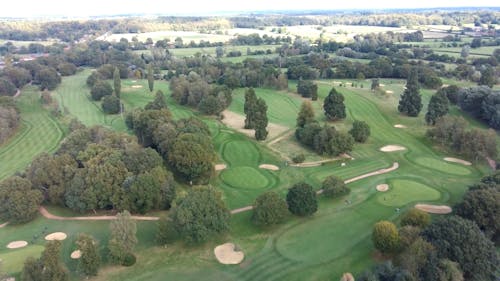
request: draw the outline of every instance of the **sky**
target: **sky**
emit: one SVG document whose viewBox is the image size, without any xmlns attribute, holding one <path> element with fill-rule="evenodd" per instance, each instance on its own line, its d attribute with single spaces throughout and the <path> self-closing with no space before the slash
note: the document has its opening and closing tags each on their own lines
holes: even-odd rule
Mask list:
<svg viewBox="0 0 500 281">
<path fill-rule="evenodd" d="M 283 0 L 177 0 L 86 0 L 15 0 L 13 1 L 5 1 L 0 7 L 0 17 L 25 17 L 54 16 L 83 17 L 104 15 L 135 14 L 195 15 L 214 14 L 220 12 L 249 11 L 278 10 L 324 10 L 347 9 L 375 9 L 398 8 L 422 8 L 445 7 L 500 7 L 500 0 L 426 0 L 411 1 L 397 0 L 352 0 L 346 1 L 324 0 L 309 0 L 305 1 Z"/>
</svg>

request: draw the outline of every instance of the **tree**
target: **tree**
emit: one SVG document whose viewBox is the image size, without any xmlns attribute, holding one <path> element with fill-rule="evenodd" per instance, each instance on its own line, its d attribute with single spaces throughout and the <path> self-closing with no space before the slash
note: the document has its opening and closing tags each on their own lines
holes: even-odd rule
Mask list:
<svg viewBox="0 0 500 281">
<path fill-rule="evenodd" d="M 172 167 L 189 181 L 200 182 L 200 183 L 207 182 L 213 173 L 213 167 L 216 156 L 213 145 L 210 138 L 206 134 L 194 133 L 182 133 L 174 140 L 168 155 L 168 160 Z"/>
<path fill-rule="evenodd" d="M 10 81 L 8 79 L 0 78 L 0 96 L 13 96 L 16 94 L 17 90 L 15 85 Z"/>
<path fill-rule="evenodd" d="M 332 137 L 328 143 L 328 148 L 326 151 L 328 155 L 339 155 L 345 153 L 351 152 L 353 148 L 354 144 L 354 139 L 350 134 L 343 132 L 336 132 Z"/>
<path fill-rule="evenodd" d="M 121 85 L 120 72 L 118 68 L 116 66 L 113 73 L 113 78 L 114 92 L 117 98 L 120 98 L 121 92 Z"/>
<path fill-rule="evenodd" d="M 133 255 L 133 250 L 138 241 L 136 235 L 137 230 L 136 226 L 136 222 L 132 219 L 130 214 L 127 210 L 117 214 L 117 218 L 111 222 L 110 227 L 111 234 L 108 246 L 110 254 L 110 258 L 116 262 L 120 263 L 120 264 L 124 262 L 127 256 Z"/>
<path fill-rule="evenodd" d="M 221 194 L 211 187 L 195 187 L 178 203 L 177 208 L 173 209 L 172 218 L 175 227 L 178 232 L 187 242 L 194 243 L 198 243 L 203 242 L 211 238 L 212 236 L 226 232 L 229 228 L 229 223 L 230 213 L 221 197 Z"/>
<path fill-rule="evenodd" d="M 490 66 L 488 64 L 481 72 L 481 77 L 478 83 L 478 85 L 485 85 L 491 88 L 497 83 L 497 78 L 495 74 L 495 70 Z"/>
<path fill-rule="evenodd" d="M 469 56 L 470 50 L 470 46 L 468 45 L 464 45 L 461 50 L 461 57 L 465 59 Z"/>
<path fill-rule="evenodd" d="M 65 281 L 69 280 L 69 275 L 68 271 L 64 265 L 59 259 L 60 258 L 62 242 L 56 240 L 47 242 L 45 249 L 42 253 L 39 262 L 42 264 L 41 281 Z"/>
<path fill-rule="evenodd" d="M 411 117 L 417 117 L 422 108 L 423 104 L 422 106 L 421 96 L 419 92 L 418 77 L 417 71 L 414 67 L 410 72 L 407 81 L 406 88 L 399 102 L 398 111 Z"/>
<path fill-rule="evenodd" d="M 447 114 L 449 109 L 448 106 L 449 106 L 449 102 L 445 92 L 443 91 L 438 91 L 437 93 L 432 96 L 429 102 L 428 109 L 428 111 L 425 116 L 426 123 L 429 125 L 434 125 L 437 119 Z"/>
<path fill-rule="evenodd" d="M 102 104 L 101 104 L 103 112 L 106 114 L 117 114 L 121 112 L 121 103 L 119 98 L 113 95 L 106 95 L 102 100 Z"/>
<path fill-rule="evenodd" d="M 418 209 L 414 208 L 413 208 L 408 211 L 404 213 L 401 219 L 401 226 L 413 226 L 417 227 L 424 228 L 430 223 L 431 218 L 429 214 L 428 213 Z"/>
<path fill-rule="evenodd" d="M 111 86 L 108 82 L 102 80 L 98 80 L 91 89 L 91 95 L 93 100 L 97 101 L 101 100 L 104 96 L 108 96 L 113 94 L 113 90 Z"/>
<path fill-rule="evenodd" d="M 44 90 L 46 89 L 50 91 L 55 89 L 60 82 L 61 82 L 61 78 L 55 69 L 54 69 L 50 67 L 46 67 L 37 72 L 34 80 L 38 82 L 40 86 L 40 90 Z"/>
<path fill-rule="evenodd" d="M 76 73 L 77 69 L 76 65 L 75 65 L 72 63 L 67 62 L 63 62 L 63 63 L 58 64 L 57 69 L 61 76 L 68 76 L 73 75 Z"/>
<path fill-rule="evenodd" d="M 308 123 L 314 121 L 314 110 L 310 101 L 304 101 L 301 105 L 300 111 L 299 111 L 297 119 L 297 127 L 303 127 Z"/>
<path fill-rule="evenodd" d="M 499 261 L 494 244 L 483 234 L 475 223 L 457 216 L 452 216 L 435 220 L 432 224 L 424 230 L 423 237 L 435 246 L 438 254 L 439 258 L 446 258 L 459 263 L 464 273 L 465 279 L 474 281 L 487 280 L 495 281 L 495 272 Z"/>
<path fill-rule="evenodd" d="M 100 265 L 100 256 L 97 242 L 92 236 L 85 234 L 80 234 L 75 242 L 78 248 L 81 252 L 81 256 L 78 262 L 78 269 L 86 276 L 96 276 L 98 272 Z"/>
<path fill-rule="evenodd" d="M 372 80 L 371 87 L 371 91 L 374 91 L 379 89 L 380 87 L 379 79 L 377 78 L 373 79 Z"/>
<path fill-rule="evenodd" d="M 304 182 L 299 182 L 294 185 L 289 189 L 287 194 L 286 199 L 288 206 L 289 211 L 293 214 L 300 216 L 309 216 L 315 213 L 318 208 L 318 204 L 316 194 L 313 189 L 310 185 Z"/>
<path fill-rule="evenodd" d="M 224 53 L 224 48 L 220 46 L 219 46 L 217 47 L 216 47 L 215 51 L 217 59 L 218 58 L 219 58 L 223 57 Z"/>
<path fill-rule="evenodd" d="M 347 186 L 342 179 L 336 176 L 329 176 L 323 181 L 322 185 L 323 195 L 330 198 L 334 198 L 342 196 L 350 193 L 350 189 Z"/>
<path fill-rule="evenodd" d="M 154 88 L 154 80 L 153 67 L 151 63 L 150 62 L 147 66 L 147 75 L 148 85 L 150 92 L 153 92 Z"/>
<path fill-rule="evenodd" d="M 265 140 L 268 134 L 268 132 L 266 129 L 268 124 L 267 111 L 267 106 L 265 102 L 262 98 L 258 98 L 256 103 L 254 116 L 255 136 L 256 140 Z"/>
<path fill-rule="evenodd" d="M 253 88 L 248 88 L 245 92 L 245 94 L 244 113 L 246 114 L 245 124 L 244 128 L 247 129 L 254 129 L 255 127 L 255 115 L 257 103 L 257 98 L 255 92 Z"/>
<path fill-rule="evenodd" d="M 374 245 L 376 249 L 378 249 L 381 253 L 386 254 L 395 252 L 399 246 L 399 235 L 398 231 L 396 227 L 392 222 L 386 221 L 380 221 L 374 225 L 372 236 L 372 240 Z"/>
<path fill-rule="evenodd" d="M 39 259 L 35 259 L 34 257 L 29 257 L 25 260 L 21 275 L 21 281 L 39 281 L 43 280 L 41 278 L 43 270 L 43 266 L 40 261 Z"/>
<path fill-rule="evenodd" d="M 288 209 L 286 201 L 279 196 L 276 192 L 270 191 L 262 194 L 256 199 L 253 205 L 253 209 L 252 220 L 256 225 L 269 225 L 278 224 L 284 221 L 288 213 Z"/>
<path fill-rule="evenodd" d="M 357 120 L 353 122 L 353 124 L 352 128 L 349 132 L 349 134 L 353 137 L 356 142 L 365 143 L 368 138 L 371 134 L 369 124 L 364 121 L 359 121 Z"/>
<path fill-rule="evenodd" d="M 160 89 L 156 92 L 155 99 L 147 104 L 146 105 L 144 109 L 147 110 L 156 110 L 167 109 L 167 104 L 163 93 Z"/>
<path fill-rule="evenodd" d="M 169 244 L 173 242 L 179 238 L 179 234 L 172 219 L 170 217 L 166 216 L 162 216 L 158 221 L 158 230 L 156 236 L 156 241 L 161 245 L 165 245 Z"/>
<path fill-rule="evenodd" d="M 300 79 L 298 82 L 297 87 L 297 93 L 301 95 L 303 97 L 308 98 L 310 97 L 313 101 L 317 100 L 318 94 L 317 96 L 318 87 L 316 84 L 309 80 L 304 80 Z"/>
<path fill-rule="evenodd" d="M 477 189 L 470 189 L 465 195 L 462 202 L 457 205 L 454 209 L 457 215 L 470 220 L 474 221 L 485 234 L 488 237 L 498 244 L 500 241 L 500 189 L 493 186 L 492 187 Z"/>
<path fill-rule="evenodd" d="M 477 48 L 481 47 L 482 43 L 481 38 L 474 38 L 471 43 L 470 47 L 473 48 Z"/>
<path fill-rule="evenodd" d="M 341 93 L 337 92 L 335 88 L 332 88 L 327 97 L 325 98 L 323 106 L 325 114 L 326 117 L 330 120 L 335 120 L 344 119 L 346 116 L 344 101 L 344 97 Z"/>
<path fill-rule="evenodd" d="M 38 190 L 33 190 L 31 182 L 26 179 L 17 176 L 13 176 L 0 182 L 0 217 L 3 221 L 7 221 L 13 224 L 25 223 L 30 221 L 35 218 L 38 212 L 38 209 L 43 199 L 42 193 Z"/>
</svg>

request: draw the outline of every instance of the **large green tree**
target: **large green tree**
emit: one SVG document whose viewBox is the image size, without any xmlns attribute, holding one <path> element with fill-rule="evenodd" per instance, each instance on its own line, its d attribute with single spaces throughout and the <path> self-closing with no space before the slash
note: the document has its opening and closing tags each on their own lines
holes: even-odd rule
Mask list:
<svg viewBox="0 0 500 281">
<path fill-rule="evenodd" d="M 406 88 L 401 96 L 398 107 L 398 111 L 411 117 L 416 117 L 420 112 L 422 108 L 422 103 L 421 96 L 419 92 L 418 75 L 417 69 L 413 68 L 410 72 L 407 79 Z"/>
<path fill-rule="evenodd" d="M 124 211 L 117 214 L 117 218 L 111 222 L 110 227 L 111 234 L 108 246 L 109 251 L 111 260 L 119 263 L 123 263 L 128 256 L 133 254 L 133 251 L 138 241 L 136 235 L 137 230 L 136 223 L 131 217 L 130 213 L 128 211 Z"/>
<path fill-rule="evenodd" d="M 116 66 L 113 73 L 113 80 L 114 88 L 114 92 L 117 98 L 120 98 L 121 92 L 121 83 L 120 72 L 118 68 Z"/>
<path fill-rule="evenodd" d="M 260 225 L 270 225 L 277 224 L 283 222 L 288 212 L 287 204 L 285 200 L 279 196 L 276 192 L 270 191 L 262 194 L 256 199 L 253 205 L 253 209 L 252 220 L 255 224 Z"/>
<path fill-rule="evenodd" d="M 378 249 L 381 253 L 386 254 L 395 252 L 399 246 L 399 235 L 398 231 L 396 227 L 392 222 L 386 221 L 380 221 L 374 225 L 372 236 L 372 240 L 374 245 L 376 249 Z"/>
<path fill-rule="evenodd" d="M 297 87 L 297 92 L 303 97 L 308 98 L 310 97 L 313 101 L 317 100 L 318 96 L 317 91 L 318 91 L 318 87 L 313 81 L 300 79 L 298 82 Z"/>
<path fill-rule="evenodd" d="M 164 94 L 163 93 L 160 89 L 156 92 L 155 99 L 147 104 L 146 105 L 144 108 L 146 110 L 156 110 L 167 109 L 167 105 Z"/>
<path fill-rule="evenodd" d="M 413 226 L 423 228 L 430 224 L 431 220 L 431 218 L 429 214 L 428 213 L 418 209 L 414 208 L 412 208 L 403 214 L 401 220 L 401 225 L 404 226 Z"/>
<path fill-rule="evenodd" d="M 69 280 L 69 274 L 67 269 L 64 265 L 60 260 L 62 241 L 48 241 L 42 254 L 39 260 L 42 266 L 41 277 L 40 281 L 65 281 Z"/>
<path fill-rule="evenodd" d="M 0 217 L 3 221 L 7 221 L 13 224 L 25 223 L 35 218 L 38 212 L 38 208 L 42 202 L 43 198 L 41 191 L 33 189 L 30 180 L 16 176 L 9 177 L 0 183 Z"/>
<path fill-rule="evenodd" d="M 346 116 L 346 112 L 344 102 L 344 97 L 341 93 L 337 92 L 335 88 L 332 88 L 327 96 L 324 101 L 323 107 L 325 115 L 329 120 L 335 120 L 344 119 Z"/>
<path fill-rule="evenodd" d="M 466 280 L 477 281 L 491 281 L 495 280 L 495 274 L 499 261 L 494 244 L 484 235 L 476 224 L 470 221 L 457 216 L 452 216 L 435 220 L 423 233 L 423 237 L 435 246 L 439 257 L 446 258 L 459 263 L 463 271 Z"/>
<path fill-rule="evenodd" d="M 255 116 L 257 104 L 257 97 L 253 88 L 248 88 L 245 92 L 245 94 L 244 113 L 246 114 L 245 124 L 244 128 L 247 129 L 254 129 L 255 127 Z"/>
<path fill-rule="evenodd" d="M 267 138 L 268 132 L 266 128 L 267 128 L 268 123 L 267 110 L 267 106 L 265 102 L 262 98 L 258 98 L 256 103 L 254 119 L 255 132 L 255 136 L 256 140 L 264 140 Z"/>
<path fill-rule="evenodd" d="M 117 114 L 121 112 L 121 104 L 120 100 L 117 96 L 113 95 L 108 95 L 110 96 L 105 96 L 103 97 L 101 106 L 104 113 L 107 114 Z"/>
<path fill-rule="evenodd" d="M 304 101 L 301 105 L 301 107 L 297 117 L 297 127 L 304 127 L 305 125 L 306 124 L 311 122 L 314 121 L 314 110 L 310 101 Z"/>
<path fill-rule="evenodd" d="M 449 102 L 447 97 L 445 91 L 438 91 L 437 93 L 432 96 L 429 102 L 428 107 L 428 111 L 425 116 L 426 123 L 429 125 L 434 125 L 437 119 L 447 114 L 449 110 Z"/>
<path fill-rule="evenodd" d="M 349 134 L 353 137 L 356 142 L 360 142 L 363 143 L 367 140 L 371 133 L 369 125 L 364 121 L 355 120 L 353 123 L 352 128 L 349 132 Z"/>
<path fill-rule="evenodd" d="M 181 199 L 177 206 L 172 213 L 172 218 L 174 225 L 181 237 L 188 242 L 195 243 L 203 242 L 218 234 L 226 232 L 229 228 L 229 222 L 230 214 L 221 196 L 220 192 L 211 187 L 194 187 L 185 197 Z"/>
<path fill-rule="evenodd" d="M 112 95 L 113 91 L 112 87 L 107 81 L 99 80 L 92 86 L 91 91 L 91 95 L 92 99 L 98 101 L 102 99 L 103 97 Z"/>
<path fill-rule="evenodd" d="M 478 83 L 480 85 L 485 85 L 491 88 L 497 83 L 497 79 L 498 79 L 495 73 L 495 71 L 492 66 L 487 65 L 481 72 L 481 77 Z"/>
<path fill-rule="evenodd" d="M 101 260 L 98 248 L 98 244 L 96 240 L 92 236 L 85 234 L 80 234 L 77 239 L 75 243 L 81 252 L 81 256 L 78 262 L 78 270 L 82 272 L 86 276 L 96 276 L 98 272 L 100 266 Z"/>
<path fill-rule="evenodd" d="M 342 196 L 350 193 L 350 189 L 347 186 L 342 179 L 336 176 L 329 176 L 323 181 L 322 186 L 323 194 L 325 197 L 334 198 Z"/>
<path fill-rule="evenodd" d="M 287 204 L 289 209 L 291 213 L 300 216 L 309 216 L 315 213 L 318 208 L 318 204 L 316 194 L 311 185 L 304 182 L 299 182 L 292 186 L 288 191 L 286 198 Z"/>
</svg>

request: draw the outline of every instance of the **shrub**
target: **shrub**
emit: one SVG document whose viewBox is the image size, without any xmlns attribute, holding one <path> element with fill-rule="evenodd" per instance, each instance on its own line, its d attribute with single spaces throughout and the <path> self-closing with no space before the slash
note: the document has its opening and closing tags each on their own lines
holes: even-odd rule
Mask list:
<svg viewBox="0 0 500 281">
<path fill-rule="evenodd" d="M 136 262 L 136 256 L 132 253 L 128 253 L 124 258 L 121 264 L 123 266 L 129 267 L 130 266 L 134 265 Z"/>
<path fill-rule="evenodd" d="M 350 193 L 350 189 L 349 189 L 341 178 L 334 176 L 329 176 L 324 180 L 322 184 L 323 194 L 325 197 L 334 198 L 342 196 Z"/>
</svg>

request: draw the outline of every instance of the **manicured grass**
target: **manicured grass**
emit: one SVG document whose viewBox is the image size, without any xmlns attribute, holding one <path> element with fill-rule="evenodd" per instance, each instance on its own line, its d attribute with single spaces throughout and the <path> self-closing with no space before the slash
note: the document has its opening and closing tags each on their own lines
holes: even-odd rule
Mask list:
<svg viewBox="0 0 500 281">
<path fill-rule="evenodd" d="M 38 258 L 45 247 L 38 245 L 29 245 L 25 247 L 18 249 L 11 249 L 0 254 L 0 258 L 2 266 L 2 271 L 7 272 L 18 272 L 22 270 L 22 266 L 26 258 L 27 257 L 31 257 Z"/>
<path fill-rule="evenodd" d="M 60 142 L 63 137 L 63 131 L 59 124 L 51 114 L 41 106 L 38 88 L 31 86 L 27 86 L 22 89 L 22 95 L 17 99 L 16 104 L 20 110 L 21 116 L 21 123 L 17 133 L 9 140 L 0 146 L 0 180 L 24 169 L 32 160 L 36 156 L 44 152 L 52 152 L 58 147 Z"/>
<path fill-rule="evenodd" d="M 467 175 L 471 173 L 471 171 L 465 167 L 461 166 L 459 165 L 461 164 L 455 164 L 446 162 L 443 160 L 439 160 L 431 158 L 424 157 L 420 157 L 413 160 L 418 164 L 424 166 L 424 167 L 436 170 L 442 172 L 455 175 Z"/>
<path fill-rule="evenodd" d="M 233 167 L 223 171 L 220 176 L 221 180 L 225 183 L 233 187 L 245 189 L 262 189 L 268 186 L 269 182 L 267 178 L 263 175 L 259 171 L 252 167 L 247 167 Z"/>
<path fill-rule="evenodd" d="M 260 154 L 255 144 L 246 140 L 237 140 L 235 141 L 228 141 L 223 147 L 222 156 L 230 165 L 247 166 L 257 166 L 260 159 Z"/>
<path fill-rule="evenodd" d="M 382 193 L 380 193 L 377 197 L 378 202 L 384 205 L 389 206 L 398 207 L 402 207 L 407 204 L 412 202 L 423 201 L 432 201 L 440 199 L 440 193 L 436 190 L 428 186 L 415 181 L 403 179 L 395 179 L 390 181 L 389 182 L 389 191 Z"/>
</svg>

